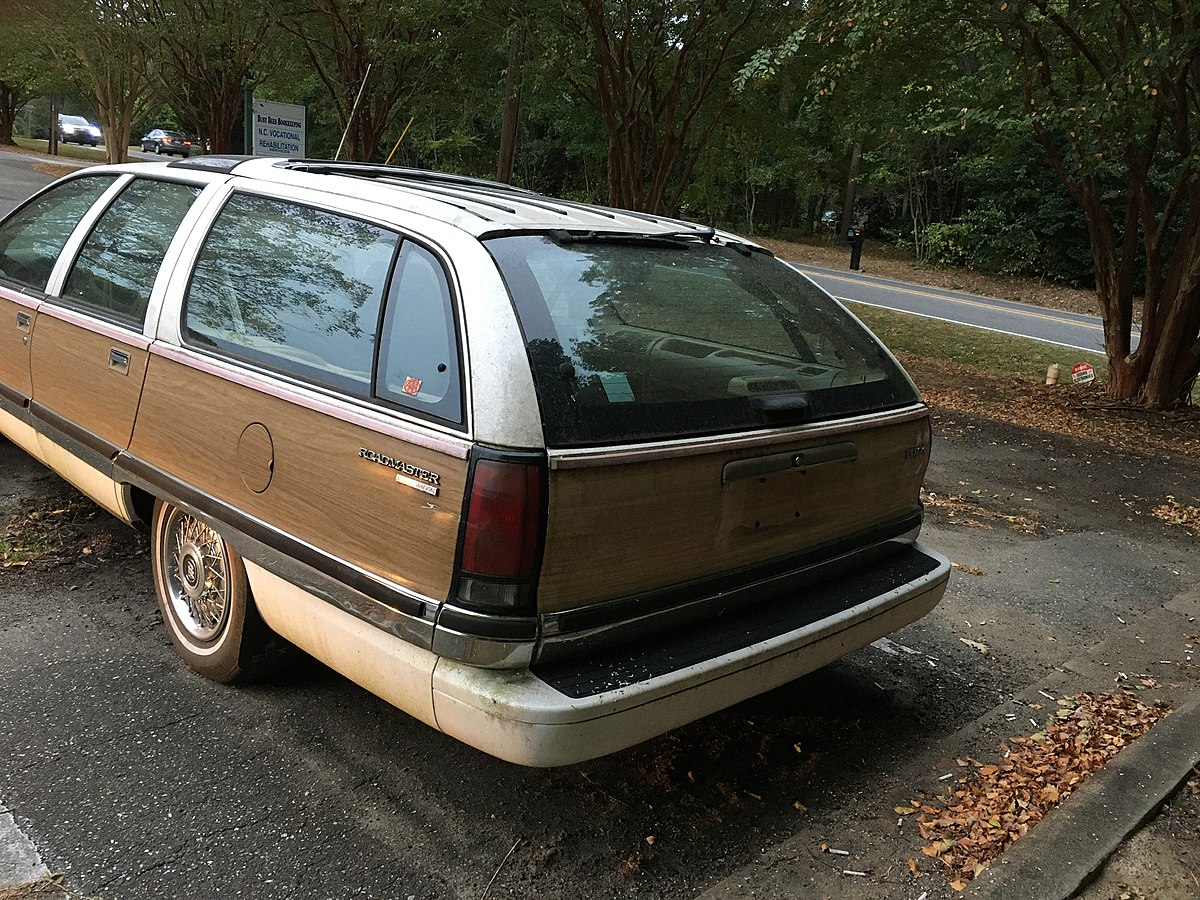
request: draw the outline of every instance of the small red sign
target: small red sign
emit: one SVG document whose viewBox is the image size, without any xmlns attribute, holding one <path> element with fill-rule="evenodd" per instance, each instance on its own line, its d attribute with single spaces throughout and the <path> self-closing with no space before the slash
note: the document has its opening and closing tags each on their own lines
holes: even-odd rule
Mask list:
<svg viewBox="0 0 1200 900">
<path fill-rule="evenodd" d="M 1087 384 L 1092 383 L 1095 379 L 1095 371 L 1092 365 L 1085 363 L 1080 363 L 1073 366 L 1072 371 L 1072 382 L 1079 384 Z"/>
<path fill-rule="evenodd" d="M 405 379 L 402 390 L 406 395 L 415 396 L 419 393 L 422 385 L 422 381 L 414 377 L 410 376 Z"/>
</svg>

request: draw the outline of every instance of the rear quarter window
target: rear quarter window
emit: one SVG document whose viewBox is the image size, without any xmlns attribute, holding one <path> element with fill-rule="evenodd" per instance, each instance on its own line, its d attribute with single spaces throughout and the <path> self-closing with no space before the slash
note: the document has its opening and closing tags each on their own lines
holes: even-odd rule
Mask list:
<svg viewBox="0 0 1200 900">
<path fill-rule="evenodd" d="M 460 353 L 449 279 L 441 263 L 431 251 L 387 228 L 339 213 L 276 199 L 235 193 L 220 212 L 201 250 L 183 309 L 186 341 L 364 399 L 379 400 L 425 417 L 461 424 L 464 418 Z"/>
</svg>

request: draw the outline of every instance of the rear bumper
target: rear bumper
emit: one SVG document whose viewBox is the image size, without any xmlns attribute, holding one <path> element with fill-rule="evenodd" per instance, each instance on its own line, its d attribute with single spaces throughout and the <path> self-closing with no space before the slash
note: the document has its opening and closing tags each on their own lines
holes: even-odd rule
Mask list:
<svg viewBox="0 0 1200 900">
<path fill-rule="evenodd" d="M 582 661 L 527 671 L 483 669 L 442 658 L 433 670 L 433 712 L 439 729 L 495 756 L 527 766 L 566 765 L 622 749 L 783 684 L 839 658 L 926 615 L 943 597 L 951 566 L 945 557 L 916 543 L 887 568 L 848 575 L 777 605 L 699 627 L 695 631 L 657 640 L 655 646 L 610 651 Z"/>
</svg>

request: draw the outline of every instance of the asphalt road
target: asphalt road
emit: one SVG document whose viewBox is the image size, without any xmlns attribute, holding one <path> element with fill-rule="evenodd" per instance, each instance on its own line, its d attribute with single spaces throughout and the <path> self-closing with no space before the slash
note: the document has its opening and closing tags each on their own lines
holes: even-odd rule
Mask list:
<svg viewBox="0 0 1200 900">
<path fill-rule="evenodd" d="M 219 686 L 187 671 L 171 652 L 155 606 L 144 542 L 9 444 L 0 441 L 0 534 L 42 535 L 56 549 L 46 561 L 0 569 L 0 797 L 46 866 L 79 895 L 116 900 L 212 897 L 299 898 L 636 898 L 838 896 L 852 900 L 896 896 L 952 897 L 939 874 L 910 882 L 904 859 L 923 859 L 916 829 L 896 825 L 893 805 L 940 794 L 957 758 L 996 759 L 998 743 L 1014 733 L 1031 733 L 1055 707 L 1042 696 L 1111 688 L 1121 672 L 1156 681 L 1171 704 L 1197 680 L 1182 651 L 1188 627 L 1175 608 L 1200 582 L 1195 539 L 1147 518 L 1131 518 L 1136 498 L 1183 496 L 1200 471 L 1089 450 L 1078 442 L 964 417 L 941 417 L 929 491 L 970 498 L 955 514 L 931 505 L 924 537 L 961 565 L 942 604 L 927 618 L 806 678 L 621 753 L 583 765 L 538 772 L 501 763 L 437 733 L 305 657 L 267 682 L 240 687 Z M 851 853 L 836 869 L 817 858 L 823 842 Z M 843 878 L 842 867 L 878 873 L 880 880 Z"/>
<path fill-rule="evenodd" d="M 798 263 L 792 264 L 836 297 L 935 319 L 1028 338 L 1061 346 L 1100 353 L 1104 352 L 1102 323 L 1099 317 L 1070 312 L 1047 309 L 1026 304 L 902 282 L 849 271 L 840 271 Z M 1137 331 L 1135 326 L 1133 338 L 1136 347 Z"/>
<path fill-rule="evenodd" d="M 5 215 L 35 191 L 54 180 L 53 176 L 47 175 L 33 168 L 34 160 L 22 154 L 0 151 L 0 215 Z"/>
</svg>

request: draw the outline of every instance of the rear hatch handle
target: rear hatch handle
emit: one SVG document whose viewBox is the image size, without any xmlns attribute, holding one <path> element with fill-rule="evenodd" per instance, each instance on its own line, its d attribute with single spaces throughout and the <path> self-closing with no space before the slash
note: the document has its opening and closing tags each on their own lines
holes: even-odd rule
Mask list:
<svg viewBox="0 0 1200 900">
<path fill-rule="evenodd" d="M 805 471 L 816 466 L 852 462 L 857 459 L 857 447 L 851 440 L 747 459 L 738 460 L 727 463 L 722 470 L 722 484 L 792 470 Z"/>
</svg>

